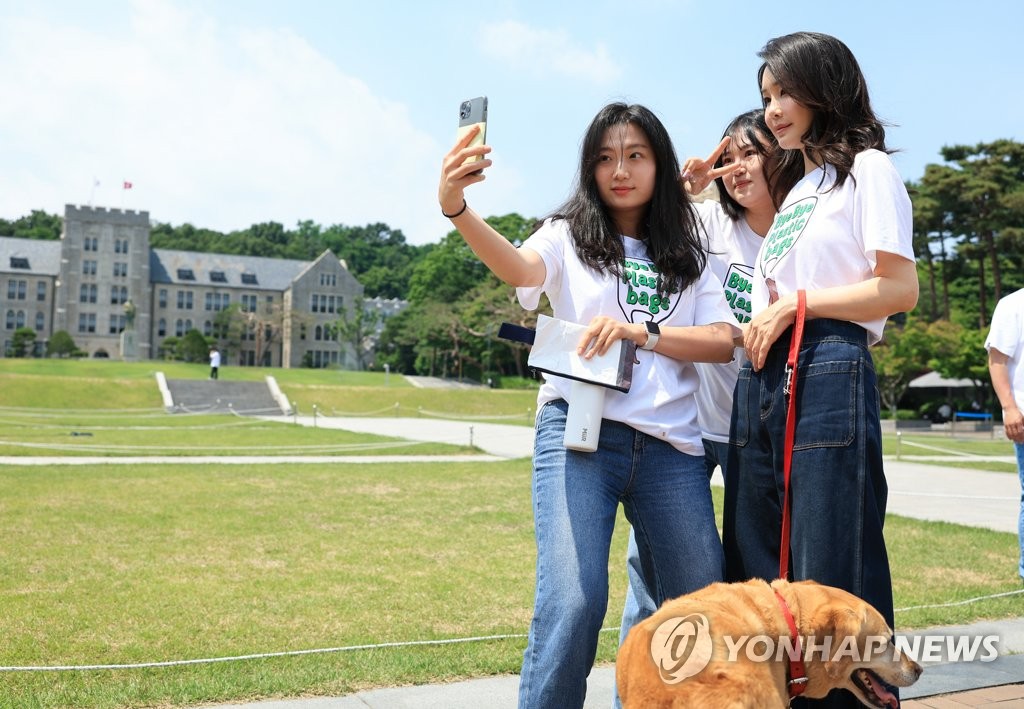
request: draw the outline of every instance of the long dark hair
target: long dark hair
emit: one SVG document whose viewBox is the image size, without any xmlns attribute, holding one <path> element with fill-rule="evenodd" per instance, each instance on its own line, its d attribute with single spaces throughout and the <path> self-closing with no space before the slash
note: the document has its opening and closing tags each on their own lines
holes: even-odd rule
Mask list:
<svg viewBox="0 0 1024 709">
<path fill-rule="evenodd" d="M 763 61 L 757 75 L 759 90 L 765 69 L 770 71 L 781 88 L 800 104 L 812 110 L 813 118 L 809 130 L 802 138 L 805 150 L 815 162 L 832 164 L 836 171 L 836 186 L 842 185 L 850 174 L 856 154 L 872 148 L 887 152 L 884 126 L 871 107 L 866 80 L 854 55 L 843 42 L 827 34 L 808 32 L 798 32 L 769 40 L 758 55 Z M 778 171 L 781 178 L 772 184 L 773 199 L 785 197 L 785 193 L 778 194 L 788 178 L 804 176 L 803 158 L 799 150 L 784 151 Z"/>
<path fill-rule="evenodd" d="M 763 109 L 752 109 L 736 117 L 727 127 L 721 137 L 740 135 L 747 141 L 762 158 L 762 172 L 771 186 L 771 166 L 777 163 L 779 150 L 773 135 L 766 125 Z M 715 181 L 723 211 L 735 222 L 745 214 L 746 209 L 727 192 L 723 177 L 717 177 Z M 776 211 L 781 204 L 775 201 L 774 191 L 770 191 Z M 715 163 L 715 168 L 723 166 L 723 155 Z M 793 186 L 791 184 L 786 187 L 786 193 Z"/>
<path fill-rule="evenodd" d="M 641 220 L 637 237 L 645 240 L 647 252 L 660 274 L 658 293 L 671 293 L 684 289 L 696 281 L 705 267 L 707 258 L 698 234 L 698 219 L 679 180 L 680 165 L 668 132 L 658 118 L 645 106 L 613 103 L 606 106 L 595 116 L 587 130 L 581 145 L 579 170 L 572 195 L 552 216 L 566 220 L 573 239 L 575 251 L 582 262 L 596 271 L 607 271 L 621 277 L 625 255 L 623 242 L 615 223 L 600 196 L 595 176 L 595 170 L 606 131 L 613 127 L 631 123 L 645 133 L 653 151 L 656 169 L 654 191 L 646 213 Z"/>
</svg>

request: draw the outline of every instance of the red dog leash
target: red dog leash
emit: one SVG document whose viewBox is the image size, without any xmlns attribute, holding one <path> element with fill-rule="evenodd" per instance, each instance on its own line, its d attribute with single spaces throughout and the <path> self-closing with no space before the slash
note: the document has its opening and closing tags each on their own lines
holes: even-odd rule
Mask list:
<svg viewBox="0 0 1024 709">
<path fill-rule="evenodd" d="M 792 459 L 795 436 L 797 385 L 797 368 L 799 352 L 802 340 L 806 310 L 806 295 L 804 290 L 797 290 L 797 309 L 785 372 L 786 380 L 784 387 L 784 393 L 787 398 L 787 408 L 784 456 L 784 493 L 780 551 L 779 578 L 788 579 L 791 513 L 790 506 L 790 487 Z"/>
<path fill-rule="evenodd" d="M 778 601 L 790 632 L 792 647 L 789 664 L 787 688 L 790 699 L 802 695 L 805 691 L 808 680 L 804 663 L 802 645 L 797 626 L 789 606 L 777 589 L 773 589 Z"/>
</svg>

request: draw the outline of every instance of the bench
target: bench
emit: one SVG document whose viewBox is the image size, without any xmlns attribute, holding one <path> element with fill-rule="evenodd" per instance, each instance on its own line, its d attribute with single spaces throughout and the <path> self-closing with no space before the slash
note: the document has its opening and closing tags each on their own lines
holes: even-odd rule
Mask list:
<svg viewBox="0 0 1024 709">
<path fill-rule="evenodd" d="M 955 432 L 958 423 L 966 421 L 974 423 L 971 430 L 978 432 L 983 432 L 992 431 L 994 436 L 993 418 L 993 414 L 986 412 L 964 412 L 958 411 L 953 413 L 951 428 L 951 432 Z"/>
</svg>

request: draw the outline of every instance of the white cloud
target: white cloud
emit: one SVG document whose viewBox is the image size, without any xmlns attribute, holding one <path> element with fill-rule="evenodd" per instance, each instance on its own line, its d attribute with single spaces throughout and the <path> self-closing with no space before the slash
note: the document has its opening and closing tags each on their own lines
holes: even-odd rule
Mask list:
<svg viewBox="0 0 1024 709">
<path fill-rule="evenodd" d="M 553 72 L 575 79 L 580 79 L 599 84 L 611 83 L 622 75 L 622 71 L 609 55 L 605 46 L 599 42 L 592 50 L 577 45 L 566 32 L 532 28 L 516 20 L 484 25 L 480 35 L 479 45 L 482 53 L 509 64 L 515 68 L 531 71 L 540 76 Z"/>
<path fill-rule="evenodd" d="M 0 75 L 5 76 L 5 98 L 0 104 L 0 140 L 5 146 L 5 169 L 0 172 L 0 216 L 15 218 L 37 208 L 63 214 L 63 204 L 88 202 L 95 177 L 102 183 L 93 194 L 97 205 L 148 210 L 153 220 L 229 231 L 272 219 L 292 228 L 298 219 L 357 225 L 380 221 L 402 230 L 413 244 L 438 240 L 451 226 L 437 214 L 435 188 L 442 146 L 414 126 L 404 105 L 381 99 L 364 83 L 346 74 L 303 39 L 285 30 L 225 26 L 201 14 L 182 10 L 167 0 L 138 0 L 132 4 L 129 30 L 89 29 L 23 17 L 0 17 Z M 122 179 L 134 182 L 132 191 L 121 190 Z"/>
</svg>

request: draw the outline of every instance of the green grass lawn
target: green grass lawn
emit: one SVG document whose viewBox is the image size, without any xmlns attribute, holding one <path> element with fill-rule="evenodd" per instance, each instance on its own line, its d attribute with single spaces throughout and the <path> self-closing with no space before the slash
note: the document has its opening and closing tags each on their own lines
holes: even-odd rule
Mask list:
<svg viewBox="0 0 1024 709">
<path fill-rule="evenodd" d="M 942 457 L 945 459 L 928 459 L 928 464 L 967 469 L 1009 473 L 1016 475 L 1018 471 L 1016 463 L 1013 459 L 1015 451 L 1012 443 L 1003 436 L 993 437 L 988 434 L 974 434 L 954 436 L 939 432 L 927 434 L 904 434 L 900 435 L 888 434 L 883 436 L 883 455 L 890 457 L 897 457 L 902 460 L 914 461 L 917 457 L 926 456 L 930 458 Z M 1012 459 L 1007 462 L 976 459 L 984 456 L 1007 456 Z"/>
<path fill-rule="evenodd" d="M 261 455 L 265 456 L 300 455 L 451 455 L 481 453 L 467 446 L 415 442 L 382 435 L 359 434 L 337 429 L 319 428 L 234 416 L 229 414 L 169 415 L 161 409 L 110 413 L 80 411 L 64 413 L 51 409 L 41 412 L 0 408 L 0 456 L 126 456 Z M 388 433 L 387 419 L 382 419 L 381 432 Z"/>
<path fill-rule="evenodd" d="M 451 680 L 519 671 L 532 607 L 534 560 L 528 459 L 495 463 L 364 463 L 220 465 L 133 464 L 0 467 L 0 666 L 132 664 L 423 641 L 514 635 L 459 644 L 389 647 L 167 667 L 56 672 L 0 672 L 0 707 L 172 707 L 279 696 L 340 695 L 366 688 Z M 87 442 L 112 447 L 142 445 L 152 450 L 178 450 L 184 445 L 211 455 L 277 448 L 380 441 L 372 437 L 279 424 L 274 426 L 222 416 L 195 417 L 161 414 L 141 397 L 156 386 L 142 364 L 83 362 L 81 372 L 66 362 L 29 363 L 0 359 L 0 406 L 0 438 Z M 897 608 L 944 604 L 1018 589 L 1016 535 L 890 516 L 886 527 Z M 897 612 L 897 627 L 912 628 L 1021 616 L 1020 595 L 955 606 Z M 610 599 L 606 627 L 617 627 L 625 590 L 626 523 L 620 518 L 609 563 Z M 329 383 L 338 372 L 303 372 L 303 385 L 342 399 L 366 386 Z M 87 400 L 83 390 L 102 395 L 103 414 L 60 414 L 61 401 Z M 433 405 L 458 414 L 461 392 L 433 391 Z M 602 633 L 599 662 L 613 661 L 618 633 Z M 496 416 L 507 404 L 481 398 L 476 410 Z M 10 391 L 37 406 L 7 404 Z M 14 446 L 0 444 L 0 454 L 16 455 Z M 69 426 L 94 435 L 71 437 Z"/>
<path fill-rule="evenodd" d="M 33 467 L 8 466 L 0 471 L 0 496 L 6 552 L 0 576 L 0 666 L 31 666 L 147 663 L 359 645 L 526 633 L 531 612 L 534 556 L 529 495 L 529 460 L 487 464 L 179 466 L 174 465 Z M 5 672 L 0 683 L 0 706 L 101 707 L 182 705 L 262 696 L 337 695 L 372 686 L 392 686 L 517 671 L 526 639 L 516 638 L 447 646 L 388 648 L 177 667 L 49 673 Z M 943 603 L 1014 589 L 1015 535 L 893 517 L 887 527 L 898 608 Z M 1019 596 L 948 608 L 898 613 L 898 627 L 908 628 L 1021 615 Z M 626 525 L 620 518 L 610 563 L 611 598 L 606 627 L 616 627 L 623 600 Z M 613 660 L 616 633 L 605 633 L 598 658 Z"/>
</svg>

